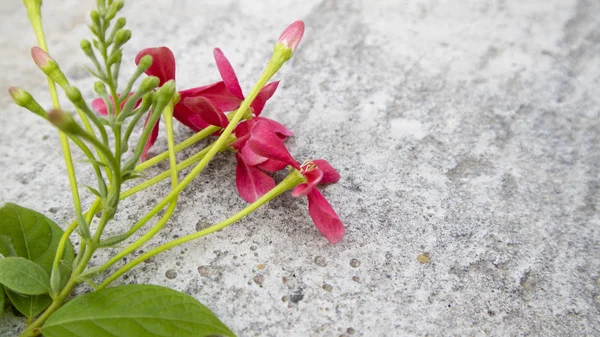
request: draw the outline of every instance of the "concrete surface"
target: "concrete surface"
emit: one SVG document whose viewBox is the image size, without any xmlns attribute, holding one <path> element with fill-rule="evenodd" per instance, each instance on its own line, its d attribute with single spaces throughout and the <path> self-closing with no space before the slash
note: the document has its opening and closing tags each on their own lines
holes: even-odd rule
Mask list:
<svg viewBox="0 0 600 337">
<path fill-rule="evenodd" d="M 334 247 L 319 235 L 308 216 L 305 202 L 285 195 L 238 224 L 208 238 L 165 253 L 120 279 L 119 283 L 142 282 L 164 285 L 189 293 L 207 305 L 240 336 L 563 336 L 600 335 L 600 104 L 600 20 L 600 2 L 592 0 L 480 1 L 407 0 L 367 1 L 316 0 L 298 1 L 197 1 L 129 0 L 124 11 L 134 35 L 125 52 L 128 61 L 143 47 L 168 45 L 176 54 L 180 89 L 217 81 L 218 74 L 212 60 L 212 47 L 220 46 L 230 58 L 247 92 L 257 77 L 282 29 L 295 19 L 305 19 L 307 31 L 295 57 L 278 75 L 283 84 L 263 113 L 288 125 L 298 135 L 287 142 L 296 158 L 326 158 L 341 172 L 343 180 L 323 191 L 347 226 L 347 237 Z M 42 76 L 29 59 L 29 48 L 35 43 L 19 0 L 1 3 L 0 98 L 0 198 L 42 211 L 62 226 L 74 216 L 55 129 L 12 104 L 5 90 L 10 84 L 29 89 L 47 107 L 50 103 Z M 176 215 L 159 237 L 160 242 L 219 221 L 244 205 L 234 190 L 234 157 L 222 154 L 184 194 Z M 79 65 L 86 61 L 78 49 L 79 39 L 86 36 L 86 13 L 95 2 L 44 0 L 50 50 L 75 83 L 91 98 L 91 78 Z M 125 202 L 110 232 L 118 232 L 143 214 L 168 188 L 166 183 Z M 0 319 L 0 335 L 12 336 L 21 322 L 9 314 Z M 79 172 L 82 181 L 93 181 L 88 169 Z M 124 62 L 123 74 L 131 73 L 134 61 Z M 167 148 L 162 137 L 153 153 Z M 179 127 L 179 140 L 190 134 Z M 93 261 L 100 261 L 110 252 L 104 252 Z"/>
</svg>

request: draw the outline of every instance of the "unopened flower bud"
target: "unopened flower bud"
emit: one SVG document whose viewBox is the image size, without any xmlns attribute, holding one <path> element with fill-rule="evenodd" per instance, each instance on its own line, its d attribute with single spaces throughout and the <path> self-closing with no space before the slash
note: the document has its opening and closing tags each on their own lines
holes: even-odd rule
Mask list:
<svg viewBox="0 0 600 337">
<path fill-rule="evenodd" d="M 121 29 L 116 33 L 115 40 L 115 48 L 119 48 L 127 42 L 131 37 L 131 31 L 127 29 Z"/>
<path fill-rule="evenodd" d="M 28 92 L 20 88 L 16 87 L 10 87 L 8 91 L 11 97 L 16 104 L 27 109 L 32 112 L 44 118 L 48 117 L 46 112 Z"/>
<path fill-rule="evenodd" d="M 77 108 L 79 108 L 86 105 L 84 100 L 79 89 L 73 86 L 68 86 L 64 89 L 67 97 Z"/>
<path fill-rule="evenodd" d="M 80 46 L 83 52 L 89 57 L 94 57 L 93 49 L 92 48 L 91 44 L 88 40 L 84 39 L 82 39 L 80 43 Z"/>
<path fill-rule="evenodd" d="M 48 112 L 48 119 L 52 124 L 63 132 L 75 135 L 79 135 L 85 132 L 76 122 L 71 115 L 60 109 L 53 109 Z"/>
<path fill-rule="evenodd" d="M 278 44 L 281 43 L 287 48 L 291 49 L 292 54 L 295 51 L 303 36 L 304 30 L 304 24 L 302 20 L 297 20 L 290 25 L 285 29 L 281 35 L 278 40 Z"/>
<path fill-rule="evenodd" d="M 153 60 L 152 56 L 148 55 L 145 55 L 140 59 L 138 64 L 138 68 L 141 72 L 145 72 L 152 64 Z"/>
<path fill-rule="evenodd" d="M 118 11 L 122 8 L 124 4 L 123 1 L 119 0 L 116 1 L 114 1 L 108 10 L 105 19 L 108 20 L 108 21 L 113 19 Z"/>
<path fill-rule="evenodd" d="M 126 19 L 123 17 L 119 18 L 118 18 L 115 24 L 116 29 L 122 29 L 126 24 Z"/>
<path fill-rule="evenodd" d="M 156 100 L 156 107 L 162 110 L 169 102 L 172 98 L 176 90 L 175 82 L 174 80 L 170 80 L 166 82 L 157 90 L 155 98 Z"/>
<path fill-rule="evenodd" d="M 94 26 L 99 27 L 100 27 L 100 16 L 98 12 L 99 11 L 93 10 L 90 13 L 90 17 L 92 21 Z"/>
<path fill-rule="evenodd" d="M 68 81 L 58 65 L 44 50 L 38 47 L 33 47 L 31 50 L 31 54 L 34 61 L 39 68 L 49 77 L 63 88 L 69 84 Z"/>
<path fill-rule="evenodd" d="M 155 76 L 149 76 L 144 79 L 141 83 L 139 87 L 138 91 L 143 92 L 148 92 L 152 90 L 158 86 L 160 82 L 159 78 Z"/>
<path fill-rule="evenodd" d="M 106 7 L 106 3 L 105 0 L 97 0 L 97 6 L 98 8 L 102 8 Z"/>
<path fill-rule="evenodd" d="M 119 49 L 110 56 L 107 62 L 109 67 L 110 66 L 114 64 L 119 63 L 120 63 L 122 58 L 122 50 Z"/>
<path fill-rule="evenodd" d="M 104 83 L 100 81 L 96 81 L 94 84 L 94 90 L 99 96 L 103 97 L 107 95 L 107 93 L 106 88 Z"/>
</svg>

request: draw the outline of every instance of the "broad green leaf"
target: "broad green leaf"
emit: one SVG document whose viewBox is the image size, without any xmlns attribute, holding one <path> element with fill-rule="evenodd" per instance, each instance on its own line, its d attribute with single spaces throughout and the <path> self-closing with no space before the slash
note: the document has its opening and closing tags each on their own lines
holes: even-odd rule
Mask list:
<svg viewBox="0 0 600 337">
<path fill-rule="evenodd" d="M 50 291 L 49 275 L 44 269 L 37 264 L 31 261 L 21 257 L 9 257 L 0 259 L 0 284 L 3 284 L 6 288 L 22 294 L 31 295 L 37 295 L 46 293 Z"/>
<path fill-rule="evenodd" d="M 188 337 L 219 336 L 236 337 L 233 333 L 207 308 L 191 296 L 163 287 L 151 285 L 137 285 L 133 284 L 104 289 L 77 297 L 63 306 L 50 316 L 42 328 L 42 332 L 45 337 L 129 337 L 133 336 L 156 337 Z"/>
<path fill-rule="evenodd" d="M 50 305 L 52 301 L 49 295 L 45 294 L 41 295 L 21 295 L 7 289 L 6 294 L 7 292 L 8 297 L 15 308 L 24 315 L 30 318 L 37 316 L 39 314 Z"/>
<path fill-rule="evenodd" d="M 6 257 L 13 256 L 19 256 L 25 258 L 34 262 L 41 266 L 50 275 L 54 258 L 60 238 L 63 233 L 62 229 L 48 218 L 41 214 L 32 210 L 24 208 L 12 203 L 7 203 L 0 207 L 0 250 L 0 254 Z M 62 259 L 67 265 L 71 265 L 74 257 L 74 252 L 71 244 L 68 241 Z M 60 279 L 68 279 L 70 274 L 63 274 Z M 70 270 L 63 268 L 64 272 L 70 273 Z"/>
<path fill-rule="evenodd" d="M 5 305 L 5 291 L 3 286 L 1 284 L 0 286 L 0 317 L 1 317 L 4 311 Z"/>
</svg>

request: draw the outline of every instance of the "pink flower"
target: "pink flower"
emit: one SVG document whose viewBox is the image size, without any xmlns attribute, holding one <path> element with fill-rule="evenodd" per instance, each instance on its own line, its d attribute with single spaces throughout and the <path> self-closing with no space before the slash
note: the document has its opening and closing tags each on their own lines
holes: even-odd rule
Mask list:
<svg viewBox="0 0 600 337">
<path fill-rule="evenodd" d="M 199 131 L 209 125 L 206 120 L 210 122 L 223 126 L 227 126 L 227 119 L 220 119 L 223 111 L 228 111 L 235 110 L 239 105 L 241 100 L 232 94 L 225 85 L 223 80 L 206 86 L 188 89 L 179 92 L 180 100 L 174 107 L 174 117 L 182 123 L 195 131 Z M 148 55 L 152 56 L 153 61 L 151 66 L 144 72 L 148 75 L 158 77 L 161 85 L 170 80 L 175 80 L 176 66 L 175 58 L 171 50 L 166 47 L 159 47 L 155 48 L 146 48 L 139 52 L 135 59 L 137 65 L 143 56 Z M 148 150 L 155 142 L 158 136 L 159 126 L 158 121 L 154 126 L 144 148 L 141 159 L 142 161 L 146 159 Z M 107 115 L 107 108 L 105 102 L 101 99 L 97 99 L 92 102 L 92 105 L 100 114 Z M 126 103 L 122 102 L 121 107 Z M 148 119 L 149 115 L 146 119 L 146 124 Z"/>
<path fill-rule="evenodd" d="M 296 161 L 285 147 L 282 140 L 273 129 L 265 123 L 259 121 L 252 127 L 250 137 L 246 140 L 246 144 L 256 155 L 287 164 L 297 169 L 305 177 L 306 182 L 299 185 L 292 191 L 292 196 L 296 197 L 303 196 L 308 196 L 308 208 L 310 216 L 318 229 L 330 242 L 335 243 L 339 242 L 345 234 L 345 229 L 339 217 L 328 202 L 319 191 L 316 186 L 320 184 L 326 184 L 338 182 L 340 178 L 339 173 L 326 161 L 321 159 L 310 161 L 302 165 L 298 165 Z"/>
<path fill-rule="evenodd" d="M 187 107 L 188 106 L 203 123 L 195 122 L 202 128 L 208 125 L 213 125 L 223 127 L 227 127 L 228 121 L 224 112 L 236 110 L 245 98 L 234 70 L 230 63 L 223 53 L 219 48 L 215 48 L 213 52 L 216 64 L 226 90 L 231 96 L 227 96 L 227 100 L 220 97 L 215 97 L 205 92 L 201 94 L 194 92 L 189 92 L 182 93 L 182 99 Z M 275 81 L 268 84 L 263 87 L 251 104 L 250 107 L 255 116 L 259 116 L 263 109 L 268 99 L 272 97 L 277 88 L 279 81 Z M 198 109 L 196 105 L 197 101 L 194 98 L 202 95 L 206 99 L 213 105 L 214 109 Z M 222 103 L 232 104 L 226 106 Z M 222 88 L 218 91 L 222 92 Z"/>
<path fill-rule="evenodd" d="M 280 123 L 263 117 L 255 117 L 251 120 L 245 121 L 239 124 L 234 131 L 237 139 L 231 146 L 238 151 L 236 154 L 237 163 L 236 170 L 236 186 L 241 197 L 248 202 L 254 202 L 270 190 L 275 186 L 275 182 L 272 177 L 264 172 L 275 172 L 285 168 L 288 164 L 284 162 L 261 156 L 252 150 L 247 144 L 249 138 L 254 127 L 266 127 L 280 141 L 294 134 Z"/>
<path fill-rule="evenodd" d="M 293 53 L 294 52 L 301 40 L 304 32 L 304 24 L 302 20 L 297 20 L 287 27 L 278 39 L 278 43 L 283 43 L 286 47 L 291 49 Z"/>
</svg>

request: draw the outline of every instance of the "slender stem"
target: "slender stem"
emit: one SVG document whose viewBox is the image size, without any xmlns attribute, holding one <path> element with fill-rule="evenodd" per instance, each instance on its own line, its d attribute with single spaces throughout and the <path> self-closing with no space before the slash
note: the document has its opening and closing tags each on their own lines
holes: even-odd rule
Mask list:
<svg viewBox="0 0 600 337">
<path fill-rule="evenodd" d="M 161 230 L 171 217 L 176 207 L 178 198 L 174 198 L 167 208 L 167 210 L 160 220 L 146 233 L 137 240 L 122 250 L 99 268 L 94 268 L 94 273 L 100 273 L 107 269 L 122 258 L 134 251 L 152 238 Z M 164 109 L 163 114 L 166 124 L 168 145 L 169 149 L 170 171 L 165 173 L 171 173 L 172 189 L 176 188 L 178 183 L 178 174 L 176 156 L 174 149 L 175 146 L 174 141 L 172 117 L 173 119 L 173 104 L 171 103 Z"/>
<path fill-rule="evenodd" d="M 175 152 L 178 152 L 209 136 L 221 128 L 214 126 L 210 126 L 196 133 L 187 139 L 177 144 L 174 149 Z M 135 171 L 139 172 L 156 164 L 169 157 L 169 150 L 162 153 L 141 163 L 135 167 Z"/>
<path fill-rule="evenodd" d="M 182 237 L 166 243 L 155 248 L 143 254 L 126 264 L 111 275 L 98 286 L 98 289 L 102 289 L 119 277 L 140 263 L 162 252 L 187 242 L 210 234 L 220 230 L 238 221 L 269 201 L 286 191 L 290 190 L 305 180 L 299 171 L 294 170 L 280 183 L 260 198 L 239 212 L 220 223 L 199 231 Z"/>
</svg>

